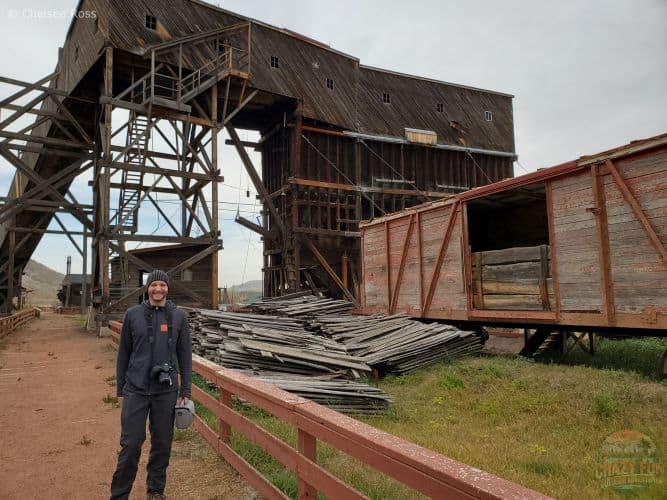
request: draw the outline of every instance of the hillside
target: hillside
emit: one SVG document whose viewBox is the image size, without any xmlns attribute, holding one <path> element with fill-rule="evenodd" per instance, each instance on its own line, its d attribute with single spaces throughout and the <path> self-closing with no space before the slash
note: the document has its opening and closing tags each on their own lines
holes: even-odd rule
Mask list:
<svg viewBox="0 0 667 500">
<path fill-rule="evenodd" d="M 262 291 L 263 287 L 262 284 L 262 280 L 252 280 L 243 283 L 239 285 L 233 285 L 229 290 L 236 292 L 253 292 Z"/>
<path fill-rule="evenodd" d="M 23 282 L 23 286 L 29 290 L 33 290 L 27 295 L 27 304 L 40 306 L 57 304 L 58 300 L 56 295 L 63 279 L 64 275 L 44 265 L 33 260 L 30 260 L 24 271 Z"/>
</svg>

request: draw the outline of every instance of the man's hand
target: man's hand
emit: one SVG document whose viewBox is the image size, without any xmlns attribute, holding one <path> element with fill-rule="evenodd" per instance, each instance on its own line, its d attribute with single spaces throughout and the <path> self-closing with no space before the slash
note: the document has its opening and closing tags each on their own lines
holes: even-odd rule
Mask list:
<svg viewBox="0 0 667 500">
<path fill-rule="evenodd" d="M 180 397 L 177 399 L 176 406 L 184 406 L 189 402 L 189 398 L 187 397 Z"/>
</svg>

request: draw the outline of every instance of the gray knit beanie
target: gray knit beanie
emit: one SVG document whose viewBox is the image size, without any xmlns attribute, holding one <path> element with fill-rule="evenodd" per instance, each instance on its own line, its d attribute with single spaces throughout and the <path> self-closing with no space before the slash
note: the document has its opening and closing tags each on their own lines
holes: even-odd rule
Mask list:
<svg viewBox="0 0 667 500">
<path fill-rule="evenodd" d="M 146 283 L 147 288 L 154 281 L 164 281 L 169 288 L 169 277 L 167 273 L 161 270 L 155 269 L 148 275 Z"/>
</svg>

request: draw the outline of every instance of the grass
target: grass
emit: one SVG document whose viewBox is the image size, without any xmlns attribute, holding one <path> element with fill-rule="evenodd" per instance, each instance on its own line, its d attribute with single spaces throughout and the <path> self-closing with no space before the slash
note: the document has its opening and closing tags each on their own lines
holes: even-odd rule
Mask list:
<svg viewBox="0 0 667 500">
<path fill-rule="evenodd" d="M 578 348 L 563 356 L 553 353 L 546 353 L 541 362 L 549 363 L 553 362 L 570 365 L 587 366 L 604 369 L 614 369 L 632 371 L 654 380 L 662 379 L 663 357 L 667 349 L 667 338 L 641 337 L 627 339 L 617 340 L 605 338 L 598 338 L 596 355 L 592 356 Z"/>
<path fill-rule="evenodd" d="M 386 415 L 358 418 L 372 425 L 455 459 L 558 498 L 585 498 L 614 497 L 614 493 L 603 489 L 595 474 L 601 443 L 612 433 L 626 429 L 636 430 L 649 436 L 660 450 L 663 464 L 667 447 L 667 384 L 654 381 L 651 374 L 641 375 L 641 368 L 629 371 L 537 363 L 523 359 L 503 357 L 481 357 L 462 360 L 452 364 L 440 364 L 403 376 L 390 376 L 380 381 L 380 387 L 391 395 L 395 402 Z M 372 498 L 421 498 L 414 492 L 366 467 L 348 456 L 320 442 L 318 446 L 318 462 L 335 475 Z M 296 494 L 296 481 L 293 475 L 269 455 L 238 434 L 232 433 L 232 446 L 292 499 Z M 236 404 L 236 409 L 293 447 L 296 440 L 294 428 L 261 411 Z M 664 498 L 659 484 L 641 491 L 642 498 Z M 217 418 L 199 406 L 198 411 L 217 430 Z"/>
</svg>

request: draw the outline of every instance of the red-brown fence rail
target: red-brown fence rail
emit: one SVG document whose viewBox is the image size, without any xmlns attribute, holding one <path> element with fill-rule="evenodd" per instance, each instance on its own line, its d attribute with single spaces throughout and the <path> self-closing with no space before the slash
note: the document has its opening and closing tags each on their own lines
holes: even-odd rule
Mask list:
<svg viewBox="0 0 667 500">
<path fill-rule="evenodd" d="M 194 426 L 219 454 L 242 474 L 257 491 L 268 498 L 288 498 L 230 446 L 230 437 L 232 428 L 263 449 L 296 475 L 298 482 L 298 498 L 316 500 L 318 493 L 330 498 L 368 498 L 363 494 L 333 475 L 317 463 L 317 440 L 322 441 L 369 466 L 432 498 L 466 499 L 471 498 L 498 499 L 520 498 L 525 499 L 548 498 L 539 493 L 452 459 L 380 430 L 347 416 L 232 370 L 224 368 L 197 355 L 193 355 L 193 371 L 220 388 L 219 400 L 193 385 L 193 398 L 204 406 L 220 419 L 218 434 L 197 416 Z M 246 417 L 232 409 L 232 396 L 236 396 L 291 424 L 297 429 L 298 441 L 296 449 L 268 432 Z M 118 343 L 121 323 L 109 322 L 113 341 Z"/>
<path fill-rule="evenodd" d="M 19 327 L 36 317 L 39 317 L 40 313 L 40 309 L 36 308 L 30 308 L 5 317 L 0 318 L 0 338 L 4 337 Z"/>
</svg>

